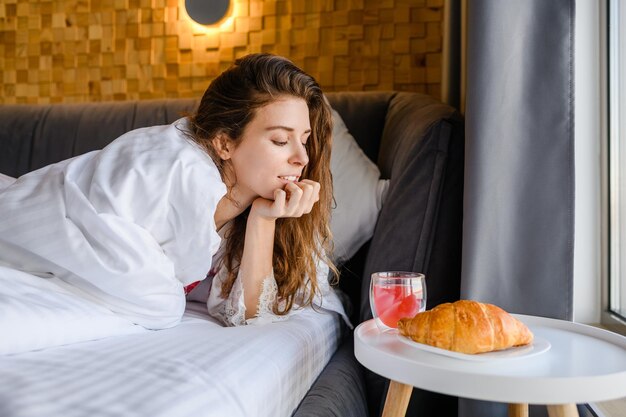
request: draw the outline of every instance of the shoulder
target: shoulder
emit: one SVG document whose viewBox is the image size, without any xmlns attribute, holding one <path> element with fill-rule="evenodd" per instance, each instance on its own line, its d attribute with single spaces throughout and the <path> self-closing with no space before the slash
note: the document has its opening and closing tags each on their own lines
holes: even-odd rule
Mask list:
<svg viewBox="0 0 626 417">
<path fill-rule="evenodd" d="M 169 194 L 174 198 L 188 197 L 190 195 L 210 195 L 214 198 L 219 197 L 227 191 L 215 164 L 209 155 L 203 150 L 189 137 L 186 118 L 182 118 L 169 125 L 156 126 L 137 129 L 122 135 L 100 151 L 94 159 L 93 179 L 102 187 L 115 189 L 111 191 L 120 194 L 123 190 L 132 191 L 133 196 L 147 195 L 151 199 Z"/>
<path fill-rule="evenodd" d="M 161 125 L 135 129 L 124 134 L 112 142 L 101 151 L 105 156 L 109 155 L 128 159 L 141 160 L 145 159 L 154 160 L 175 160 L 183 158 L 207 163 L 212 162 L 211 158 L 191 139 L 191 135 L 186 118 L 182 118 L 169 125 Z"/>
<path fill-rule="evenodd" d="M 186 172 L 208 176 L 211 180 L 220 178 L 217 168 L 210 156 L 191 139 L 186 118 L 182 118 L 171 124 L 136 129 L 121 136 L 100 151 L 97 157 L 99 166 L 107 168 L 114 167 L 121 172 L 133 171 L 134 174 L 154 176 L 176 174 L 181 174 Z"/>
</svg>

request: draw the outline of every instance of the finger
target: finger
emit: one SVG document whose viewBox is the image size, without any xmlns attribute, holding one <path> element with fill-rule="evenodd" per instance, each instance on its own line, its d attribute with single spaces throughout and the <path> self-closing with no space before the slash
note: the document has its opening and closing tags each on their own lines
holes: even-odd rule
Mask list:
<svg viewBox="0 0 626 417">
<path fill-rule="evenodd" d="M 312 184 L 308 182 L 300 182 L 296 184 L 303 190 L 303 194 L 302 199 L 306 199 L 306 200 L 310 199 L 313 195 L 315 190 L 313 184 Z"/>
<path fill-rule="evenodd" d="M 298 205 L 300 204 L 301 198 L 303 194 L 303 190 L 297 185 L 293 183 L 289 183 L 285 186 L 285 190 L 290 194 L 286 202 L 285 209 L 285 216 L 289 217 L 296 213 Z"/>
<path fill-rule="evenodd" d="M 312 206 L 314 197 L 313 198 L 314 189 L 313 185 L 306 183 L 299 183 L 297 184 L 302 190 L 302 195 L 299 203 L 294 214 L 295 217 L 299 217 L 303 215 L 302 214 L 310 212 L 310 207 Z"/>
<path fill-rule="evenodd" d="M 278 217 L 282 215 L 285 209 L 287 194 L 283 189 L 276 189 L 274 192 L 274 201 L 271 207 L 271 211 Z"/>
<path fill-rule="evenodd" d="M 319 196 L 321 188 L 321 186 L 318 182 L 306 179 L 305 179 L 300 182 L 303 183 L 310 184 L 313 188 L 313 194 L 315 202 L 319 201 Z"/>
<path fill-rule="evenodd" d="M 308 180 L 303 180 L 302 183 L 305 183 L 308 188 L 310 192 L 307 193 L 307 198 L 306 203 L 303 203 L 304 207 L 303 212 L 307 214 L 311 212 L 313 207 L 315 203 L 319 201 L 320 184 L 314 181 Z"/>
</svg>

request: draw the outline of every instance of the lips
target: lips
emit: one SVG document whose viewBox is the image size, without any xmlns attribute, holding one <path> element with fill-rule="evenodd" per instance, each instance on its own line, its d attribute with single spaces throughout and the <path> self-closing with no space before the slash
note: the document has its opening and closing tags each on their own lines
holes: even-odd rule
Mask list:
<svg viewBox="0 0 626 417">
<path fill-rule="evenodd" d="M 299 178 L 300 177 L 293 175 L 295 176 L 280 176 L 278 177 L 284 180 L 294 182 L 298 180 Z"/>
</svg>

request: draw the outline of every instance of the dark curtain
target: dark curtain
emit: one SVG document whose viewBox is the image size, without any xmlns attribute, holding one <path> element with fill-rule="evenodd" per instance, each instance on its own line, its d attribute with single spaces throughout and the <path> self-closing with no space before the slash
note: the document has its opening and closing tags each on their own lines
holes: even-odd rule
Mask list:
<svg viewBox="0 0 626 417">
<path fill-rule="evenodd" d="M 467 59 L 465 116 L 466 134 L 464 213 L 461 297 L 496 304 L 511 312 L 563 319 L 572 319 L 574 222 L 574 81 L 573 66 L 575 0 L 468 0 L 466 6 L 466 55 Z M 464 400 L 460 400 L 459 416 L 506 416 L 506 405 Z"/>
</svg>

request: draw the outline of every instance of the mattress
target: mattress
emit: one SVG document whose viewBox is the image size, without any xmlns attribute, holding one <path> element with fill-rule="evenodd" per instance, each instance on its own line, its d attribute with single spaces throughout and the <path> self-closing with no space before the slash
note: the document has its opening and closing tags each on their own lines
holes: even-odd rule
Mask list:
<svg viewBox="0 0 626 417">
<path fill-rule="evenodd" d="M 200 416 L 290 416 L 296 408 L 336 350 L 343 333 L 343 323 L 336 313 L 304 309 L 284 321 L 260 326 L 222 327 L 205 313 L 206 305 L 190 302 L 180 325 L 170 329 L 129 334 L 12 355 L 0 356 L 0 417 L 22 417 L 33 416 L 60 417 L 165 416 L 169 417 Z"/>
</svg>

